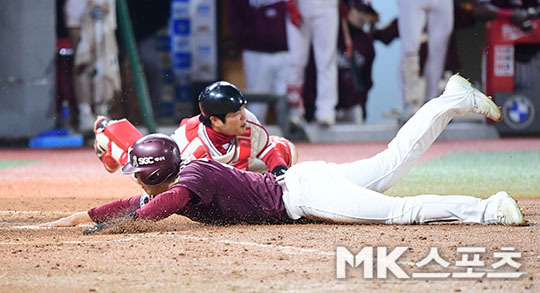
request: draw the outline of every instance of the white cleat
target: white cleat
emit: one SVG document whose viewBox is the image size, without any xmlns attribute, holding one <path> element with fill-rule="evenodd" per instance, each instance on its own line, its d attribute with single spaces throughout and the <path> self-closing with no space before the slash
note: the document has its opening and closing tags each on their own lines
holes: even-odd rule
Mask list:
<svg viewBox="0 0 540 293">
<path fill-rule="evenodd" d="M 521 210 L 514 199 L 513 199 L 505 192 L 499 192 L 492 197 L 498 198 L 497 217 L 497 223 L 505 225 L 522 225 L 525 223 L 523 214 Z"/>
<path fill-rule="evenodd" d="M 480 91 L 473 86 L 469 81 L 458 74 L 454 74 L 449 80 L 444 91 L 453 90 L 465 89 L 472 99 L 472 113 L 480 114 L 495 121 L 501 121 L 503 117 L 501 110 L 493 101 L 491 97 L 488 97 Z"/>
<path fill-rule="evenodd" d="M 322 120 L 317 119 L 317 123 L 318 123 L 320 127 L 325 128 L 327 128 L 335 124 L 335 119 L 334 119 L 328 118 L 330 119 L 320 119 Z"/>
</svg>

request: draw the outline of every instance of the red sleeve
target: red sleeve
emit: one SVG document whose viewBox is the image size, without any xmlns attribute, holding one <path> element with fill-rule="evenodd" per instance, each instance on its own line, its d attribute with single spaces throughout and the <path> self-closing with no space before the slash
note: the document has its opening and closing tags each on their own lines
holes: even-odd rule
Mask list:
<svg viewBox="0 0 540 293">
<path fill-rule="evenodd" d="M 274 143 L 270 143 L 267 147 L 267 148 L 271 148 L 261 159 L 267 166 L 270 172 L 271 171 L 272 171 L 276 166 L 281 165 L 287 166 L 286 160 L 283 158 L 280 152 L 279 153 L 273 144 Z"/>
<path fill-rule="evenodd" d="M 245 46 L 247 41 L 253 38 L 249 35 L 253 34 L 253 30 L 246 21 L 246 17 L 245 13 L 250 13 L 250 11 L 246 11 L 243 9 L 247 6 L 249 6 L 248 1 L 230 0 L 226 2 L 227 6 L 229 25 L 230 29 L 236 39 L 237 38 L 240 42 L 241 46 Z"/>
<path fill-rule="evenodd" d="M 92 220 L 96 223 L 101 223 L 107 221 L 130 214 L 136 210 L 140 207 L 140 195 L 134 197 L 123 199 L 117 200 L 106 204 L 99 207 L 93 208 L 88 211 L 88 214 Z"/>
<path fill-rule="evenodd" d="M 191 191 L 184 187 L 180 186 L 176 186 L 158 195 L 151 200 L 143 207 L 137 210 L 137 219 L 157 221 L 165 218 L 177 212 L 187 205 L 193 195 Z"/>
</svg>

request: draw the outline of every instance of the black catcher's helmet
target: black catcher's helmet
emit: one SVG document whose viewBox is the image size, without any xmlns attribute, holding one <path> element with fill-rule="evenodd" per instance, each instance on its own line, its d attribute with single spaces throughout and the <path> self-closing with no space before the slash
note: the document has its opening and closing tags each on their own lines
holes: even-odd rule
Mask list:
<svg viewBox="0 0 540 293">
<path fill-rule="evenodd" d="M 123 166 L 122 173 L 127 174 L 140 173 L 140 179 L 144 184 L 154 186 L 162 183 L 169 178 L 178 174 L 181 161 L 181 154 L 177 144 L 173 139 L 166 135 L 162 134 L 150 134 L 138 139 L 130 148 L 128 152 L 129 159 L 128 163 Z"/>
<path fill-rule="evenodd" d="M 247 104 L 247 100 L 236 86 L 226 81 L 218 81 L 206 87 L 200 94 L 198 98 L 199 105 L 201 112 L 201 121 L 207 120 L 211 116 L 223 117 L 228 113 L 236 112 L 243 106 Z"/>
</svg>

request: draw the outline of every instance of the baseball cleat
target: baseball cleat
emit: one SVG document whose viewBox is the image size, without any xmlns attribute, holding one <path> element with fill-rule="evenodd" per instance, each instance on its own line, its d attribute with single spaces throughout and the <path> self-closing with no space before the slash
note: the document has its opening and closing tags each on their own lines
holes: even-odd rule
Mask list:
<svg viewBox="0 0 540 293">
<path fill-rule="evenodd" d="M 509 196 L 506 192 L 499 192 L 495 195 L 499 201 L 497 209 L 497 220 L 499 224 L 508 225 L 522 225 L 525 223 L 523 214 L 516 201 Z"/>
<path fill-rule="evenodd" d="M 473 86 L 469 81 L 458 74 L 456 74 L 451 77 L 450 78 L 446 88 L 457 86 L 467 89 L 468 94 L 470 92 L 472 99 L 473 113 L 480 114 L 495 121 L 501 121 L 503 117 L 500 107 L 499 107 L 493 102 L 492 98 L 487 96 Z"/>
<path fill-rule="evenodd" d="M 326 129 L 335 124 L 335 120 L 331 119 L 325 119 L 321 120 L 317 120 L 318 125 L 322 128 Z"/>
</svg>

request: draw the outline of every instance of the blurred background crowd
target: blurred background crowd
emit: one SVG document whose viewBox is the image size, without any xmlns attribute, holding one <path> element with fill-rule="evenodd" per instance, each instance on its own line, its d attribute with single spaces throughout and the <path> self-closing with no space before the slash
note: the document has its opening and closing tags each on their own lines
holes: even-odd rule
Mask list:
<svg viewBox="0 0 540 293">
<path fill-rule="evenodd" d="M 78 133 L 91 133 L 96 115 L 105 115 L 114 119 L 127 118 L 135 124 L 143 124 L 148 116 L 161 125 L 177 125 L 181 119 L 198 113 L 197 96 L 203 87 L 217 80 L 227 80 L 238 86 L 244 93 L 274 96 L 286 101 L 288 112 L 286 116 L 292 131 L 310 124 L 326 129 L 342 124 L 372 124 L 396 121 L 403 124 L 424 102 L 441 94 L 448 76 L 460 72 L 506 107 L 505 114 L 510 118 L 501 131 L 508 133 L 536 133 L 540 131 L 536 110 L 539 105 L 540 55 L 539 0 L 283 0 L 95 0 L 15 1 L 3 0 L 2 63 L 9 63 L 0 72 L 0 95 L 5 114 L 14 114 L 21 105 L 13 101 L 18 94 L 12 87 L 36 81 L 13 68 L 28 65 L 16 58 L 28 59 L 34 50 L 48 50 L 47 46 L 23 41 L 35 34 L 54 44 L 54 62 L 33 62 L 34 72 L 54 73 L 50 86 L 42 94 L 53 91 L 54 106 L 44 103 L 55 127 L 66 128 Z M 275 105 L 263 100 L 247 105 L 263 124 L 275 124 L 277 118 Z M 1 131 L 0 136 L 13 136 L 15 132 Z M 52 37 L 48 37 L 50 23 L 54 28 Z M 33 21 L 37 28 L 24 26 Z M 19 46 L 30 46 L 22 51 Z"/>
</svg>

